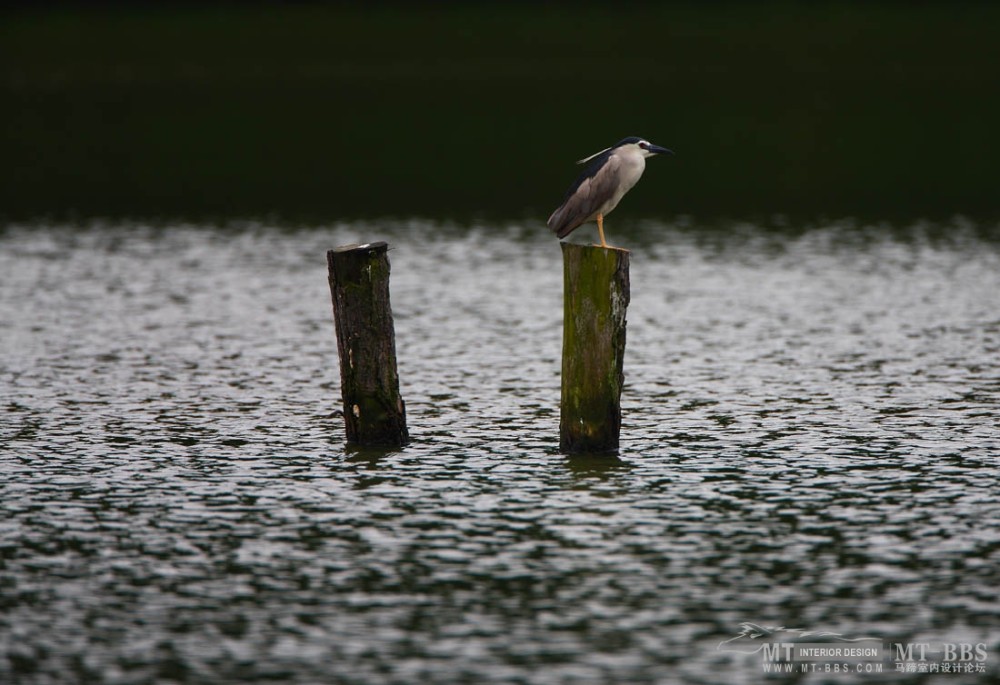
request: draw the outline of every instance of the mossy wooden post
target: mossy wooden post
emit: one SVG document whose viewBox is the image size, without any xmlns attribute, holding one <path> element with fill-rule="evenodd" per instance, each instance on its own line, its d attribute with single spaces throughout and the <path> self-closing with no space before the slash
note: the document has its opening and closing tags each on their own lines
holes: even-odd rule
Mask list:
<svg viewBox="0 0 1000 685">
<path fill-rule="evenodd" d="M 612 452 L 618 449 L 621 420 L 620 398 L 624 380 L 623 366 L 626 332 L 626 309 L 629 302 L 629 254 L 626 250 L 562 243 L 564 266 L 564 325 L 560 430 L 560 446 L 562 451 L 570 453 Z"/>
<path fill-rule="evenodd" d="M 389 278 L 390 268 L 385 241 L 370 244 L 342 246 L 327 252 L 329 278 L 341 371 L 341 384 L 347 441 L 355 444 L 377 446 L 401 446 L 408 441 L 404 404 L 400 394 L 395 353 L 394 329 L 389 297 Z"/>
</svg>

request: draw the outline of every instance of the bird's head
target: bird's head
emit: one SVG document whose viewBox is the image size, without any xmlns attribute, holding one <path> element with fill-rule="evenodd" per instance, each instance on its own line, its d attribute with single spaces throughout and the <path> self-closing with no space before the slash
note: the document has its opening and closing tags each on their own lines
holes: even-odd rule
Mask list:
<svg viewBox="0 0 1000 685">
<path fill-rule="evenodd" d="M 628 145 L 633 145 L 640 151 L 644 158 L 660 154 L 674 154 L 671 150 L 654 144 L 644 139 L 637 137 L 628 137 L 619 142 L 615 147 L 622 147 Z"/>
<path fill-rule="evenodd" d="M 658 154 L 674 154 L 671 150 L 662 147 L 651 143 L 643 138 L 633 136 L 625 138 L 614 145 L 577 161 L 577 164 L 584 164 L 593 160 L 601 155 L 610 151 L 625 148 L 640 153 L 644 159 Z"/>
</svg>

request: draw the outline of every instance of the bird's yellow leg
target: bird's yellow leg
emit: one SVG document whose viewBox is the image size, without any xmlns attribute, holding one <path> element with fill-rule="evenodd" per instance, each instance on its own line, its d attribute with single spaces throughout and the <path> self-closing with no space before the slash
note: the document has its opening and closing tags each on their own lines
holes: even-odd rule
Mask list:
<svg viewBox="0 0 1000 685">
<path fill-rule="evenodd" d="M 600 246 L 605 248 L 609 247 L 606 242 L 605 239 L 603 227 L 603 216 L 600 212 L 597 215 L 597 223 L 599 232 L 600 242 Z"/>
</svg>

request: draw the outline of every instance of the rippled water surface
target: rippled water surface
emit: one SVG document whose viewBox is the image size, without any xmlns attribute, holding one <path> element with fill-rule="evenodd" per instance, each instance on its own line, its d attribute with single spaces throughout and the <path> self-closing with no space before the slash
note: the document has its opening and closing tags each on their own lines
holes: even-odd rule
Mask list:
<svg viewBox="0 0 1000 685">
<path fill-rule="evenodd" d="M 761 657 L 717 649 L 746 623 L 878 637 L 884 642 L 985 643 L 989 656 L 979 673 L 917 676 L 920 682 L 995 682 L 1000 675 L 1000 240 L 995 232 L 961 224 L 899 228 L 834 225 L 778 231 L 746 226 L 648 225 L 620 243 L 633 248 L 621 452 L 614 457 L 569 458 L 557 452 L 562 290 L 560 250 L 545 230 L 508 226 L 456 227 L 402 222 L 310 228 L 101 225 L 82 227 L 12 226 L 0 233 L 0 681 L 22 683 L 755 683 L 763 678 Z M 389 454 L 346 449 L 339 417 L 339 380 L 324 251 L 340 243 L 389 240 L 399 368 L 413 444 Z M 861 676 L 787 676 L 788 682 L 855 681 Z M 902 682 L 891 661 L 871 682 Z"/>
</svg>

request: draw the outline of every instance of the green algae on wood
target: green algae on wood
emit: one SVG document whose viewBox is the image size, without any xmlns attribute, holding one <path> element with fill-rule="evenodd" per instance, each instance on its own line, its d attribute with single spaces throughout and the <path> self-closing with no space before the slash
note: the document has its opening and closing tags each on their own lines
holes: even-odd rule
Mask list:
<svg viewBox="0 0 1000 685">
<path fill-rule="evenodd" d="M 564 266 L 564 326 L 560 428 L 560 446 L 562 451 L 570 453 L 612 452 L 618 449 L 621 420 L 620 398 L 624 381 L 623 365 L 626 333 L 626 311 L 630 296 L 629 283 L 629 254 L 626 250 L 562 243 Z"/>
<path fill-rule="evenodd" d="M 389 273 L 388 246 L 384 241 L 361 245 L 345 245 L 327 252 L 329 279 L 340 363 L 342 399 L 347 441 L 354 444 L 369 446 L 401 446 L 408 441 L 404 404 L 400 394 L 395 351 L 394 328 L 389 297 Z"/>
</svg>

